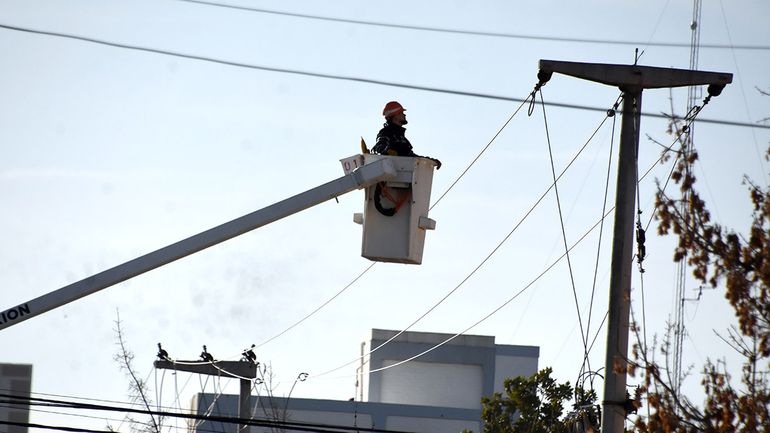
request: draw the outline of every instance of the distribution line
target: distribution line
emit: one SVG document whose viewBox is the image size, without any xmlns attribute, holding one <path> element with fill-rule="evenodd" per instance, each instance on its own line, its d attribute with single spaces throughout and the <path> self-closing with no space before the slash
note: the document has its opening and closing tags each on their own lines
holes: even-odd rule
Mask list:
<svg viewBox="0 0 770 433">
<path fill-rule="evenodd" d="M 345 286 L 322 304 L 306 315 L 282 331 L 255 346 L 254 349 L 255 350 L 265 345 L 282 336 L 308 319 L 326 306 L 339 296 L 354 284 L 377 264 L 377 262 L 373 262 L 368 266 Z"/>
<path fill-rule="evenodd" d="M 153 369 L 154 373 L 155 383 L 155 397 L 156 403 L 155 408 L 159 411 L 161 407 L 161 402 L 163 385 L 165 377 L 166 370 L 162 370 L 161 376 L 160 387 L 158 387 L 158 369 Z"/>
<path fill-rule="evenodd" d="M 218 413 L 222 413 L 219 404 L 219 400 L 224 394 L 222 390 L 221 376 L 217 376 L 216 380 L 212 380 L 212 386 L 214 390 L 216 395 L 213 400 L 211 404 L 208 408 L 204 416 L 206 417 L 210 417 L 215 407 Z M 196 421 L 196 428 L 205 420 L 201 419 Z M 205 383 L 201 389 L 201 393 L 205 392 Z M 205 382 L 207 385 L 208 379 L 208 375 Z M 222 432 L 216 432 L 219 433 L 224 433 L 224 429 L 222 429 Z M 199 384 L 201 379 L 199 378 Z M 219 389 L 217 389 L 217 384 L 218 386 Z M 221 428 L 221 422 L 220 425 Z"/>
<path fill-rule="evenodd" d="M 678 128 L 678 132 L 669 146 L 664 149 L 661 158 L 667 153 L 671 151 L 676 143 L 681 142 L 683 136 L 689 134 L 692 124 L 704 106 L 696 107 L 691 108 L 695 111 L 695 116 L 688 118 L 684 127 Z M 640 273 L 640 277 L 642 321 L 644 351 L 647 352 L 647 337 L 646 314 L 645 285 L 644 287 L 644 273 Z M 682 156 L 682 152 L 676 152 L 676 158 L 674 158 L 666 180 L 660 191 L 664 193 L 672 178 L 678 162 Z M 658 208 L 654 208 L 650 215 L 644 230 L 648 231 L 654 217 Z M 641 178 L 642 179 L 648 175 L 650 171 L 649 169 Z M 633 305 L 631 305 L 631 312 L 633 315 Z"/>
<path fill-rule="evenodd" d="M 375 266 L 377 262 L 373 262 L 350 282 L 329 299 L 309 313 L 282 331 L 259 344 L 255 345 L 254 349 L 261 347 L 285 334 L 299 325 L 308 319 L 330 303 L 344 292 L 360 279 L 365 274 Z M 526 98 L 491 139 L 453 182 L 430 208 L 432 210 L 462 178 L 487 150 L 513 118 L 530 98 Z M 171 361 L 183 365 L 196 365 L 207 364 L 210 362 L 204 361 L 197 362 Z M 407 330 L 405 329 L 392 338 L 370 352 L 378 349 L 391 341 Z M 433 310 L 431 309 L 413 323 L 410 327 L 418 322 Z M 240 377 L 219 367 L 214 365 L 219 370 L 234 376 Z M 360 357 L 345 365 L 346 366 L 359 361 Z M 453 293 L 449 292 L 439 303 L 439 304 Z M 438 307 L 437 303 L 433 308 Z"/>
<path fill-rule="evenodd" d="M 577 292 L 571 260 L 568 250 L 568 245 L 561 204 L 557 181 L 550 136 L 548 126 L 545 107 L 541 88 L 539 92 L 542 107 L 544 126 L 547 142 L 552 176 L 554 180 L 553 184 L 557 205 L 563 243 L 567 261 L 574 300 L 584 349 L 584 353 L 587 358 L 587 336 L 583 324 L 577 294 Z"/>
<path fill-rule="evenodd" d="M 610 111 L 608 111 L 608 116 L 612 117 L 612 128 L 608 158 L 604 192 L 602 204 L 602 209 L 600 215 L 604 215 L 606 211 L 610 182 L 616 123 L 616 110 L 624 96 L 622 93 L 618 98 Z M 592 285 L 586 329 L 586 334 L 590 333 L 591 324 L 598 276 L 598 272 L 604 229 L 604 218 L 602 218 L 598 236 L 596 257 L 592 281 Z M 589 355 L 596 339 L 608 315 L 608 309 L 601 323 L 597 329 L 597 333 L 589 348 L 585 352 L 583 362 L 578 377 L 581 377 L 585 372 L 587 367 L 590 371 L 589 359 Z"/>
<path fill-rule="evenodd" d="M 64 398 L 75 401 L 70 404 L 61 406 L 62 409 L 78 409 L 77 404 L 78 400 L 121 405 L 123 406 L 114 406 L 117 412 L 123 412 L 123 407 L 132 407 L 141 406 L 141 404 L 112 400 L 99 399 L 66 395 L 39 393 L 32 393 L 32 394 L 51 397 Z M 127 421 L 125 417 L 120 419 L 87 415 L 80 413 L 72 413 L 39 409 L 30 406 L 29 412 L 52 414 L 56 415 L 80 418 L 102 420 L 108 422 L 120 422 L 117 428 L 112 427 L 114 431 L 121 431 L 122 424 Z M 180 406 L 175 407 L 165 406 L 158 406 L 156 412 L 161 412 L 165 410 L 171 411 L 184 412 Z M 19 404 L 11 404 L 7 402 L 0 402 L 0 408 L 17 408 Z M 188 430 L 188 427 L 184 427 L 167 425 L 163 425 L 162 429 Z M 38 426 L 38 428 L 48 428 L 47 426 L 25 423 L 19 423 L 18 426 Z M 65 431 L 80 431 L 89 432 L 94 430 L 71 428 L 73 427 L 63 427 L 63 429 L 74 429 Z M 205 432 L 218 433 L 217 430 L 205 430 L 197 427 L 197 432 Z M 0 394 L 9 393 L 13 390 L 0 388 Z M 55 430 L 62 430 L 57 426 L 48 426 Z M 180 417 L 174 417 L 176 420 Z"/>
<path fill-rule="evenodd" d="M 0 420 L 0 425 L 5 425 L 23 428 L 25 432 L 27 428 L 31 427 L 39 429 L 43 429 L 54 430 L 78 433 L 113 433 L 108 430 L 97 430 L 80 428 L 63 426 L 57 426 L 41 424 L 26 423 Z"/>
<path fill-rule="evenodd" d="M 75 403 L 60 400 L 44 399 L 2 394 L 0 399 L 5 399 L 0 402 L 14 404 L 20 406 L 34 406 L 57 407 L 76 409 L 128 413 L 150 415 L 156 415 L 162 417 L 175 417 L 196 420 L 234 424 L 244 424 L 262 427 L 284 428 L 292 430 L 315 432 L 350 432 L 355 431 L 393 433 L 408 433 L 402 431 L 379 428 L 372 428 L 293 421 L 280 421 L 262 418 L 256 419 L 240 418 L 229 416 L 212 416 L 206 417 L 195 414 L 122 408 L 102 405 Z"/>
<path fill-rule="evenodd" d="M 356 77 L 330 74 L 267 66 L 257 65 L 165 50 L 107 41 L 93 38 L 58 32 L 38 30 L 0 23 L 1 29 L 75 40 L 124 49 L 140 51 L 230 66 L 270 72 L 290 74 L 320 78 L 347 81 L 415 90 L 503 101 L 525 102 L 526 100 L 506 96 L 446 89 Z M 700 119 L 700 123 L 710 123 L 731 126 L 770 129 L 770 125 L 714 119 Z M 593 107 L 576 104 L 550 102 L 546 105 L 563 108 L 605 112 L 606 108 Z M 656 113 L 640 113 L 645 117 L 672 119 L 671 115 Z"/>
<path fill-rule="evenodd" d="M 456 338 L 468 332 L 491 317 L 517 298 L 533 285 L 554 267 L 573 249 L 583 241 L 601 222 L 601 220 L 596 223 L 587 231 L 558 258 L 534 279 L 502 304 L 474 323 L 463 330 L 440 343 L 424 351 L 409 358 L 387 366 L 370 370 L 370 373 L 383 371 L 403 364 L 412 361 L 429 353 L 450 342 Z M 603 217 L 605 217 L 614 211 L 614 205 Z"/>
<path fill-rule="evenodd" d="M 466 167 L 460 174 L 431 206 L 430 211 L 434 208 L 465 175 L 487 150 L 505 128 L 527 102 L 534 97 L 534 91 L 529 97 L 525 99 L 495 134 L 492 138 Z M 335 299 L 344 292 L 377 264 L 373 262 L 349 283 L 324 303 L 279 333 L 259 344 L 255 346 L 255 349 L 260 347 L 278 338 L 302 323 L 315 314 Z M 404 329 L 376 348 L 372 349 L 367 355 L 368 355 L 389 343 L 405 332 L 421 320 L 459 288 L 464 282 L 463 282 L 414 322 Z M 333 370 L 335 371 L 351 364 L 359 361 L 361 357 L 358 357 L 348 363 Z M 602 122 L 589 139 L 589 142 L 595 135 L 604 122 Z M 330 371 L 317 376 L 319 376 L 332 372 Z M 470 278 L 471 274 L 465 279 Z"/>
<path fill-rule="evenodd" d="M 138 406 L 141 404 L 135 403 L 115 400 L 97 399 L 95 398 L 79 397 L 67 395 L 46 393 L 35 392 L 31 392 L 30 395 L 36 395 L 49 397 L 64 398 L 75 399 L 84 401 L 115 404 L 129 406 Z M 11 393 L 13 390 L 6 388 L 0 388 L 0 394 Z"/>
<path fill-rule="evenodd" d="M 604 219 L 614 211 L 615 207 L 613 206 L 590 228 L 575 242 L 558 258 L 527 285 L 502 304 L 480 319 L 465 329 L 432 347 L 418 354 L 406 359 L 390 365 L 376 369 L 370 370 L 370 373 L 383 371 L 417 359 L 450 342 L 456 338 L 468 332 L 491 317 L 521 295 L 560 262 L 573 249 L 583 241 L 596 227 L 601 225 Z M 650 169 L 645 174 L 645 176 L 650 173 L 652 169 L 657 164 L 657 160 Z M 597 338 L 595 336 L 590 347 Z"/>
<path fill-rule="evenodd" d="M 117 407 L 140 407 L 143 405 L 138 402 L 128 402 L 124 401 L 100 399 L 76 396 L 68 395 L 45 393 L 35 392 L 31 392 L 30 395 L 36 395 L 50 397 L 54 397 L 60 399 L 64 398 L 76 401 L 73 403 L 77 405 L 77 401 L 92 402 L 96 402 L 104 404 L 118 405 Z M 126 420 L 126 418 L 119 419 L 93 416 L 74 413 L 58 412 L 32 408 L 28 408 L 30 412 L 48 413 L 52 414 L 82 418 L 93 419 L 98 419 L 106 421 L 119 422 L 118 427 L 113 431 L 120 431 L 121 427 Z M 178 408 L 166 406 L 159 406 L 159 410 L 179 410 L 181 413 L 181 407 Z M 5 388 L 0 388 L 0 394 L 7 394 L 12 392 L 13 390 Z M 8 408 L 15 407 L 10 405 L 0 403 L 0 407 L 4 407 Z M 182 428 L 177 428 L 177 430 L 186 429 L 186 427 Z"/>
<path fill-rule="evenodd" d="M 472 271 L 461 280 L 458 284 L 436 303 L 408 326 L 380 345 L 374 348 L 367 353 L 337 367 L 312 376 L 310 378 L 316 378 L 321 377 L 360 361 L 367 356 L 386 345 L 411 328 L 425 317 L 441 304 L 467 282 L 507 241 L 527 219 L 554 187 L 556 182 L 563 176 L 591 142 L 601 127 L 606 121 L 606 115 L 599 125 L 555 180 L 537 200 L 517 223 L 513 228 Z"/>
<path fill-rule="evenodd" d="M 30 408 L 27 410 L 31 413 L 37 413 L 44 414 L 57 415 L 63 417 L 68 417 L 88 419 L 98 420 L 107 423 L 120 421 L 122 420 L 114 418 L 100 417 L 91 415 L 87 415 L 75 413 L 70 413 L 59 411 L 46 410 L 40 409 Z M 0 408 L 12 410 L 18 409 L 17 405 L 4 404 L 0 404 Z"/>
<path fill-rule="evenodd" d="M 678 43 L 629 41 L 568 37 L 561 37 L 490 32 L 409 25 L 330 17 L 258 8 L 201 0 L 177 0 L 191 3 L 261 13 L 293 17 L 298 18 L 333 22 L 410 30 L 477 36 L 558 42 L 644 46 L 677 47 L 689 48 L 689 44 Z M 702 48 L 727 49 L 765 50 L 770 50 L 770 46 L 758 45 L 745 45 L 701 44 Z"/>
<path fill-rule="evenodd" d="M 704 106 L 693 107 L 692 111 L 694 115 L 686 119 L 687 121 L 684 127 L 679 129 L 671 144 L 664 148 L 660 158 L 652 165 L 647 170 L 642 176 L 637 178 L 637 194 L 638 192 L 638 184 L 649 175 L 658 162 L 662 162 L 665 155 L 673 149 L 674 145 L 680 141 L 683 135 L 688 134 L 691 129 L 692 124 Z M 644 350 L 647 350 L 645 307 L 644 274 L 640 272 L 641 286 L 643 329 L 643 338 Z M 676 152 L 677 157 L 673 159 L 668 175 L 661 191 L 665 191 L 672 177 L 674 171 L 681 156 L 681 152 Z M 595 336 L 586 356 L 591 350 L 600 330 L 608 316 L 608 310 L 597 330 L 597 335 Z M 656 209 L 653 209 L 644 230 L 648 230 L 656 213 Z M 584 375 L 585 363 L 581 368 L 579 376 Z M 633 316 L 633 305 L 631 305 L 631 313 Z M 597 256 L 597 267 L 598 265 L 598 254 Z M 636 256 L 632 257 L 633 262 Z M 608 177 L 609 175 L 609 166 L 608 168 Z M 584 364 L 586 360 L 584 357 Z"/>
<path fill-rule="evenodd" d="M 756 153 L 758 164 L 762 174 L 767 173 L 765 165 L 765 156 L 760 150 L 755 131 L 752 129 L 752 137 Z M 740 89 L 744 105 L 744 109 L 748 118 L 751 116 L 750 109 L 748 103 L 748 99 L 744 87 L 742 79 L 740 83 L 736 83 Z M 731 43 L 732 39 L 723 2 L 722 0 L 719 0 L 719 3 L 725 28 L 728 39 Z M 734 51 L 731 51 L 731 55 L 736 71 L 738 77 L 741 77 L 741 73 L 737 59 Z M 762 179 L 766 187 L 769 186 L 767 176 L 763 175 Z"/>
<path fill-rule="evenodd" d="M 514 118 L 530 99 L 534 97 L 531 93 L 530 96 L 524 99 L 519 106 L 508 119 L 499 129 L 492 138 L 466 167 L 461 173 L 439 197 L 431 206 L 428 210 L 432 210 L 446 195 L 465 175 L 470 169 L 480 158 L 497 138 L 512 120 Z"/>
<path fill-rule="evenodd" d="M 431 206 L 428 210 L 432 210 L 453 188 L 466 174 L 475 164 L 488 149 L 530 98 L 528 96 L 519 106 L 491 139 L 481 150 L 475 157 Z M 327 305 L 344 292 L 375 266 L 378 262 L 373 262 L 349 283 L 324 303 L 305 316 L 274 336 L 255 346 L 255 349 L 260 347 L 278 338 L 305 321 Z M 382 344 L 384 345 L 401 335 L 403 331 Z M 357 358 L 349 363 L 357 362 L 360 358 Z"/>
<path fill-rule="evenodd" d="M 587 351 L 583 360 L 583 364 L 577 376 L 580 377 L 586 373 L 586 362 L 601 329 L 608 317 L 609 310 L 607 310 L 598 328 L 590 346 Z M 662 162 L 662 155 L 637 181 L 637 190 L 639 182 L 648 176 L 658 162 Z M 669 182 L 674 169 L 679 158 L 675 158 L 673 162 L 665 183 L 663 189 L 664 191 Z M 663 155 L 672 149 L 673 145 L 680 139 L 677 136 L 672 144 L 663 151 Z M 599 254 L 597 251 L 597 259 L 594 276 L 594 288 L 596 283 L 596 274 L 598 267 Z M 645 306 L 644 295 L 644 286 L 642 282 L 641 290 L 642 296 L 642 307 L 644 311 L 644 304 Z M 651 215 L 645 230 L 648 229 L 654 215 L 655 210 Z M 609 166 L 608 169 L 608 176 L 607 181 L 609 181 Z M 605 192 L 605 206 L 606 204 L 606 190 Z M 593 302 L 593 288 L 592 290 L 592 304 Z M 631 260 L 633 261 L 636 257 L 636 254 Z M 631 306 L 631 310 L 633 313 L 633 306 Z M 643 326 L 644 329 L 646 334 L 646 327 Z M 645 337 L 645 348 L 646 346 L 646 335 Z M 613 132 L 614 130 L 614 122 L 613 124 Z M 589 316 L 589 323 L 590 321 L 590 314 Z M 602 213 L 604 214 L 604 209 Z"/>
<path fill-rule="evenodd" d="M 530 287 L 533 285 L 563 259 L 566 255 L 586 238 L 596 227 L 601 225 L 604 219 L 614 211 L 614 206 L 600 217 L 600 219 L 574 243 L 557 259 L 526 286 L 488 314 L 467 328 L 442 342 L 420 353 L 409 358 L 387 366 L 372 370 L 370 370 L 370 373 L 382 371 L 399 366 L 416 359 L 450 342 L 461 335 L 466 333 L 498 312 L 519 296 Z M 649 175 L 660 160 L 656 160 L 637 181 L 643 180 Z M 688 122 L 693 122 L 701 110 L 694 110 L 692 117 L 688 117 Z M 556 180 L 560 179 L 582 150 L 573 159 L 562 172 Z M 553 183 L 540 198 L 542 199 L 553 187 Z M 590 346 L 592 347 L 596 339 L 595 336 Z M 338 370 L 338 368 L 322 374 Z M 673 143 L 668 149 L 669 150 L 673 147 Z"/>
</svg>

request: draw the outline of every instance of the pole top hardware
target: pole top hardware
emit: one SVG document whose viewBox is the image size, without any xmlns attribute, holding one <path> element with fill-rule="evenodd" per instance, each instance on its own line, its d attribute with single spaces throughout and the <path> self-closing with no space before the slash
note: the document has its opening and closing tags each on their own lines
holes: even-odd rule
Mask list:
<svg viewBox="0 0 770 433">
<path fill-rule="evenodd" d="M 729 73 L 632 65 L 569 62 L 565 61 L 544 60 L 540 59 L 538 78 L 543 74 L 558 73 L 618 87 L 624 91 L 638 92 L 644 89 L 677 87 L 701 85 L 709 85 L 709 93 L 716 97 L 726 85 L 732 82 L 733 75 Z"/>
<path fill-rule="evenodd" d="M 243 379 L 243 378 L 254 379 L 257 377 L 257 365 L 247 361 L 214 361 L 206 363 L 200 361 L 200 360 L 182 361 L 156 360 L 153 366 L 158 369 L 166 369 L 189 372 L 193 373 Z"/>
</svg>

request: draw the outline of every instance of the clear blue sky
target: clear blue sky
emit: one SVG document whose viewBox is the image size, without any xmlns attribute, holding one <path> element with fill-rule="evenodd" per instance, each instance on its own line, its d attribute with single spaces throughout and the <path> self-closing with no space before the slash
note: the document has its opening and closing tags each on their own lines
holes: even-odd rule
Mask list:
<svg viewBox="0 0 770 433">
<path fill-rule="evenodd" d="M 434 200 L 449 187 L 518 107 L 516 102 L 268 71 L 0 28 L 0 200 L 0 309 L 5 309 L 340 176 L 339 159 L 358 153 L 360 135 L 373 145 L 385 101 L 400 100 L 409 112 L 408 136 L 419 153 L 439 157 L 445 166 L 434 176 Z M 692 2 L 502 2 L 294 2 L 240 1 L 243 6 L 310 15 L 413 26 L 570 39 L 638 42 L 634 44 L 574 42 L 434 32 L 268 14 L 180 1 L 77 1 L 7 0 L 0 3 L 0 24 L 243 64 L 523 99 L 534 88 L 538 59 L 631 64 L 638 46 L 642 65 L 688 68 Z M 152 363 L 160 341 L 176 359 L 196 359 L 204 343 L 217 358 L 234 359 L 243 348 L 273 337 L 332 297 L 371 263 L 360 257 L 360 230 L 351 217 L 362 209 L 363 193 L 355 192 L 0 332 L 0 362 L 34 363 L 33 392 L 125 401 L 127 385 L 112 357 L 115 351 L 113 325 L 118 309 L 137 369 L 156 387 Z M 423 266 L 380 264 L 306 322 L 259 349 L 258 359 L 273 365 L 278 395 L 287 394 L 298 372 L 316 374 L 352 361 L 371 328 L 403 329 L 458 285 L 505 237 L 552 182 L 542 110 L 538 106 L 530 118 L 522 109 L 474 166 L 431 213 L 438 229 L 428 233 Z M 734 73 L 734 82 L 702 111 L 701 118 L 748 123 L 770 116 L 770 100 L 754 88 L 768 89 L 770 4 L 765 1 L 703 2 L 699 69 Z M 412 330 L 459 333 L 518 293 L 563 252 L 556 200 L 551 193 L 478 272 Z M 510 304 L 469 332 L 496 337 L 498 343 L 540 346 L 540 367 L 553 366 L 559 379 L 575 383 L 583 353 L 569 271 L 562 262 Z M 742 174 L 767 183 L 768 163 L 760 158 L 770 140 L 769 130 L 699 122 L 694 133 L 702 161 L 698 181 L 716 219 L 745 228 L 749 209 Z M 601 212 L 612 126 L 608 121 L 558 185 L 570 244 L 597 221 Z M 648 336 L 663 332 L 673 305 L 672 239 L 659 239 L 649 229 L 644 287 Z M 732 356 L 711 329 L 724 330 L 730 316 L 720 289 L 685 305 L 688 330 L 685 364 L 701 365 L 707 357 Z M 547 107 L 547 121 L 557 172 L 561 170 L 602 121 L 601 112 Z M 620 94 L 617 89 L 556 74 L 542 90 L 545 101 L 608 108 Z M 593 232 L 570 257 L 585 326 L 590 302 L 598 233 Z M 354 365 L 326 377 L 298 384 L 293 396 L 344 399 L 354 396 Z M 605 226 L 590 333 L 594 336 L 607 304 L 611 218 Z M 671 144 L 664 119 L 642 119 L 641 171 L 653 166 L 661 149 L 645 136 Z M 643 112 L 685 114 L 686 89 L 645 91 Z M 652 213 L 655 178 L 664 180 L 670 166 L 658 164 L 639 187 L 644 222 Z M 102 428 L 104 421 L 34 412 L 31 421 Z M 168 373 L 158 394 L 165 405 L 173 406 L 174 382 Z M 594 370 L 604 362 L 604 330 L 589 357 Z M 641 281 L 634 272 L 634 309 L 641 312 Z M 202 388 L 196 376 L 182 392 L 183 402 Z M 724 49 L 704 46 L 761 46 L 765 49 Z M 228 392 L 237 392 L 237 384 L 221 382 Z M 613 196 L 615 155 L 609 194 Z"/>
</svg>

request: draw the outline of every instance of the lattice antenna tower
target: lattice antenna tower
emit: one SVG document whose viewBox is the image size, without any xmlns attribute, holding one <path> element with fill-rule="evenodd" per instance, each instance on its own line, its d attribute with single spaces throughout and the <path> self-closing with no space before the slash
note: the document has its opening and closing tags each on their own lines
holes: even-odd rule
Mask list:
<svg viewBox="0 0 770 433">
<path fill-rule="evenodd" d="M 674 391 L 679 396 L 683 377 L 682 367 L 683 361 L 683 345 L 686 332 L 684 321 L 684 310 L 686 278 L 686 257 L 677 263 L 676 278 L 676 287 L 674 333 L 674 375 Z M 693 70 L 698 70 L 698 58 L 700 42 L 701 16 L 701 8 L 702 0 L 693 0 L 693 11 L 691 25 L 691 38 L 689 68 Z M 702 86 L 688 86 L 687 113 L 696 105 L 702 96 Z M 692 151 L 694 136 L 694 124 L 690 124 L 689 133 L 685 135 L 683 146 L 684 155 L 688 155 Z M 688 215 L 685 208 L 689 203 L 689 194 L 685 193 L 681 205 L 683 215 Z"/>
</svg>

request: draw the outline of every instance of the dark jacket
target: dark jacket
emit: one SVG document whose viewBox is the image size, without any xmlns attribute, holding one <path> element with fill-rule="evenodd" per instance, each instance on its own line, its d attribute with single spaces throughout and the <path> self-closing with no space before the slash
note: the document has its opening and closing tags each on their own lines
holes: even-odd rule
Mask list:
<svg viewBox="0 0 770 433">
<path fill-rule="evenodd" d="M 389 123 L 385 123 L 383 128 L 378 132 L 376 143 L 372 150 L 373 153 L 385 155 L 398 156 L 408 156 L 412 157 L 419 156 L 414 153 L 409 141 L 405 136 L 405 128 Z"/>
</svg>

